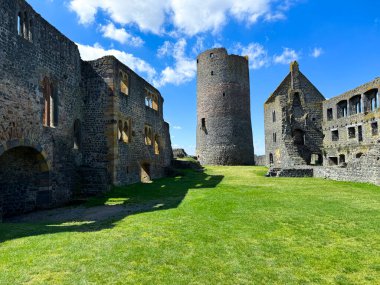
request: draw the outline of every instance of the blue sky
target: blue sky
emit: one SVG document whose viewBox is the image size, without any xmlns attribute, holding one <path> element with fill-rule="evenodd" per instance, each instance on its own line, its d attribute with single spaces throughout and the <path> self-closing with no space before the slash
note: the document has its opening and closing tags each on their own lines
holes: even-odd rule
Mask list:
<svg viewBox="0 0 380 285">
<path fill-rule="evenodd" d="M 330 98 L 380 76 L 380 1 L 370 0 L 239 0 L 99 0 L 28 0 L 34 9 L 69 38 L 78 44 L 83 59 L 93 59 L 108 54 L 114 55 L 158 88 L 165 99 L 164 112 L 165 120 L 171 124 L 172 147 L 184 147 L 190 155 L 195 153 L 196 129 L 196 68 L 195 59 L 198 53 L 209 48 L 223 46 L 231 53 L 250 56 L 251 108 L 255 150 L 256 154 L 264 154 L 264 136 L 263 103 L 276 88 L 289 71 L 289 61 L 299 60 L 301 70 L 316 86 L 326 98 Z"/>
</svg>

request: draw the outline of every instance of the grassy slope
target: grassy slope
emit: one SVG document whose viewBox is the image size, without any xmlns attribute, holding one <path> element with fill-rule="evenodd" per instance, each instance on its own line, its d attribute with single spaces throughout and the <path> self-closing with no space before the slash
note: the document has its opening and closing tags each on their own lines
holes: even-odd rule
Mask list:
<svg viewBox="0 0 380 285">
<path fill-rule="evenodd" d="M 192 284 L 380 284 L 380 188 L 365 184 L 336 182 L 309 178 L 296 179 L 280 178 L 264 178 L 265 169 L 258 167 L 208 167 L 206 173 L 188 172 L 185 177 L 162 179 L 146 185 L 139 184 L 116 189 L 106 197 L 92 200 L 89 205 L 125 203 L 126 206 L 146 203 L 146 207 L 128 216 L 115 218 L 114 220 L 57 224 L 0 224 L 0 284 Z"/>
</svg>

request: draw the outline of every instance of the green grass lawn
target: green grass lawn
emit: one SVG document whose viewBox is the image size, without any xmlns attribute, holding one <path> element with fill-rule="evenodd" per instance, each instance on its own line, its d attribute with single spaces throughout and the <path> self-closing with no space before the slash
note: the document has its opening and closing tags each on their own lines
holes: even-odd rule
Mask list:
<svg viewBox="0 0 380 285">
<path fill-rule="evenodd" d="M 186 171 L 184 176 L 158 180 L 150 184 L 138 184 L 115 189 L 104 197 L 91 200 L 86 207 L 122 207 L 125 211 L 118 212 L 111 218 L 90 220 L 80 219 L 55 222 L 21 223 L 0 223 L 0 284 L 202 284 L 380 284 L 380 187 L 365 184 L 337 182 L 310 178 L 264 178 L 265 167 L 207 167 L 205 172 Z"/>
</svg>

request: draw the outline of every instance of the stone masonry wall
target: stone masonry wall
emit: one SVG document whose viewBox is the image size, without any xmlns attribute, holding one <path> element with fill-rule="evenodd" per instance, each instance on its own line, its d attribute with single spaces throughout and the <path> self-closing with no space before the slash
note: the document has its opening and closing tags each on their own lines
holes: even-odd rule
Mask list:
<svg viewBox="0 0 380 285">
<path fill-rule="evenodd" d="M 87 93 L 86 100 L 86 115 L 85 136 L 87 142 L 85 160 L 87 164 L 101 168 L 106 169 L 110 180 L 113 184 L 120 185 L 133 183 L 141 181 L 142 165 L 149 165 L 150 178 L 162 177 L 166 167 L 170 166 L 171 160 L 171 145 L 168 125 L 163 121 L 163 99 L 158 91 L 152 86 L 126 66 L 119 62 L 116 58 L 110 56 L 86 63 L 87 67 L 83 71 Z M 154 91 L 159 97 L 158 112 L 145 105 L 146 90 Z M 127 142 L 119 138 L 119 121 L 124 125 L 127 121 L 131 123 Z M 144 125 L 152 126 L 153 136 L 152 145 L 145 145 Z M 122 93 L 120 89 L 120 71 L 128 77 L 128 94 Z M 158 137 L 159 149 L 159 155 L 154 152 L 154 137 Z"/>
<path fill-rule="evenodd" d="M 82 102 L 80 92 L 80 58 L 77 46 L 44 20 L 25 2 L 21 0 L 2 0 L 0 4 L 0 158 L 4 153 L 8 158 L 7 152 L 18 147 L 31 147 L 45 159 L 49 174 L 49 183 L 43 191 L 48 191 L 47 196 L 51 197 L 48 206 L 58 205 L 70 200 L 72 190 L 78 182 L 74 170 L 76 161 L 81 159 L 80 154 L 73 149 L 73 126 L 75 119 L 81 119 L 81 112 Z M 54 126 L 43 126 L 44 102 L 43 91 L 45 78 L 52 84 L 55 98 L 56 114 Z M 18 14 L 27 19 L 22 30 L 18 31 Z M 14 186 L 11 182 L 7 183 L 0 195 Z M 24 207 L 25 211 L 36 207 L 36 201 L 28 201 L 35 206 Z M 9 181 L 3 172 L 3 180 Z M 18 196 L 15 191 L 15 201 Z"/>
<path fill-rule="evenodd" d="M 291 65 L 291 71 L 275 91 L 269 98 L 264 105 L 265 134 L 266 154 L 267 165 L 275 167 L 291 167 L 299 165 L 321 164 L 323 135 L 322 130 L 322 102 L 325 100 L 323 96 L 315 87 L 299 70 L 298 63 L 294 61 Z"/>
<path fill-rule="evenodd" d="M 253 143 L 250 110 L 250 93 L 248 61 L 247 58 L 234 55 L 228 55 L 224 48 L 219 48 L 206 51 L 199 55 L 197 59 L 197 153 L 197 157 L 201 164 L 227 165 L 252 165 L 254 161 Z"/>
</svg>

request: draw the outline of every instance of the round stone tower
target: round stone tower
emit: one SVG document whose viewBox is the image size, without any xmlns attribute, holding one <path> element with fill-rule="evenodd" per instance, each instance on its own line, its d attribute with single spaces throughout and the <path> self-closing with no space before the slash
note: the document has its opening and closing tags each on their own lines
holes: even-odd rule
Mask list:
<svg viewBox="0 0 380 285">
<path fill-rule="evenodd" d="M 250 90 L 249 77 L 248 58 L 235 55 L 228 55 L 225 48 L 216 48 L 201 53 L 197 58 L 197 143 L 196 150 L 198 159 L 202 165 L 253 165 L 254 161 L 254 154 L 251 122 L 250 105 Z"/>
</svg>

